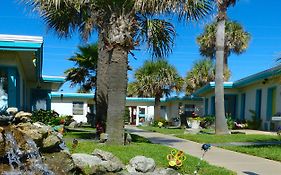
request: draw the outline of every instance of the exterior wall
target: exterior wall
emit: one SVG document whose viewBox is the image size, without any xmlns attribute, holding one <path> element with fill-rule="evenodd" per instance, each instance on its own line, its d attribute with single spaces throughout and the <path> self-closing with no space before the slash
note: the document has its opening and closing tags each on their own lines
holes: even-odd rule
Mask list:
<svg viewBox="0 0 281 175">
<path fill-rule="evenodd" d="M 179 103 L 182 103 L 183 107 L 184 106 L 187 104 L 191 104 L 195 105 L 195 111 L 200 117 L 202 114 L 203 108 L 202 110 L 203 105 L 203 101 L 189 100 L 170 100 L 172 101 L 162 102 L 161 101 L 161 106 L 164 107 L 165 107 L 165 112 L 162 108 L 161 113 L 161 118 L 166 120 L 168 121 L 172 121 L 173 118 L 179 118 Z M 126 104 L 126 106 L 128 106 L 131 112 L 131 107 L 135 107 L 137 108 L 136 125 L 140 125 L 143 124 L 140 120 L 141 117 L 142 119 L 142 115 L 140 115 L 140 108 L 145 108 L 145 122 L 148 123 L 154 120 L 154 102 L 148 101 L 147 102 L 141 101 L 137 101 L 131 102 L 133 101 L 127 101 Z M 130 111 L 130 115 L 132 114 Z"/>
<path fill-rule="evenodd" d="M 273 114 L 280 113 L 281 113 L 281 100 L 281 94 L 280 77 L 273 77 L 275 78 L 270 78 L 265 81 L 258 81 L 241 88 L 225 89 L 225 95 L 237 95 L 236 106 L 237 104 L 236 111 L 236 119 L 240 119 L 241 121 L 242 106 L 241 104 L 242 94 L 245 94 L 245 109 L 244 114 L 245 120 L 252 120 L 252 116 L 253 114 L 249 111 L 251 110 L 256 111 L 256 96 L 257 90 L 259 90 L 260 89 L 262 93 L 261 98 L 261 107 L 260 118 L 262 122 L 261 128 L 265 130 L 274 129 L 272 128 L 272 124 L 271 117 L 275 115 Z M 276 88 L 276 93 L 272 95 L 274 95 L 276 99 L 276 102 L 274 108 L 277 110 L 273 112 L 272 116 L 268 116 L 267 111 L 268 113 L 268 108 L 272 108 L 272 106 L 268 105 L 268 90 L 271 88 Z M 204 99 L 204 105 L 203 110 L 206 106 L 205 105 L 205 99 L 208 99 L 208 113 L 206 114 L 204 110 L 204 115 L 210 115 L 211 113 L 210 112 L 212 107 L 211 98 L 214 97 L 214 89 L 212 89 L 212 90 L 208 92 L 201 95 Z"/>
<path fill-rule="evenodd" d="M 57 112 L 61 115 L 72 115 L 77 122 L 87 122 L 87 120 L 86 116 L 89 111 L 90 113 L 90 110 L 88 106 L 88 104 L 93 104 L 88 99 L 78 98 L 65 98 L 61 100 L 60 98 L 52 98 L 51 107 L 51 109 Z M 73 102 L 83 102 L 83 115 L 73 115 Z"/>
</svg>

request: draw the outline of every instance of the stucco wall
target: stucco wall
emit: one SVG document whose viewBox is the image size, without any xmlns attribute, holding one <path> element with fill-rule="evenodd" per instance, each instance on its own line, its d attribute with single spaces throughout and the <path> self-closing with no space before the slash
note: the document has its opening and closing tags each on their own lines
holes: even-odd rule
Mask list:
<svg viewBox="0 0 281 175">
<path fill-rule="evenodd" d="M 72 115 L 77 122 L 87 122 L 87 117 L 86 119 L 87 112 L 89 112 L 88 104 L 88 100 L 87 99 L 71 98 L 66 98 L 62 100 L 61 99 L 53 98 L 52 97 L 51 105 L 51 109 L 56 111 L 57 112 L 61 115 Z M 73 115 L 73 102 L 83 102 L 83 115 Z"/>
</svg>

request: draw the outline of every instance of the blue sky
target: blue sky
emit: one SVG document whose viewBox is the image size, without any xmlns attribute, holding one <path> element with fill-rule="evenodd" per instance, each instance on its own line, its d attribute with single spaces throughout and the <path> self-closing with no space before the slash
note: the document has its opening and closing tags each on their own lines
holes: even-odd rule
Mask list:
<svg viewBox="0 0 281 175">
<path fill-rule="evenodd" d="M 275 59 L 281 55 L 281 13 L 280 9 L 281 5 L 281 1 L 269 0 L 267 6 L 264 0 L 240 0 L 234 8 L 230 8 L 228 12 L 230 19 L 240 22 L 251 35 L 251 39 L 248 50 L 240 56 L 232 55 L 229 58 L 229 66 L 232 72 L 231 80 L 237 80 L 246 76 L 266 69 L 276 65 Z M 43 21 L 39 18 L 38 14 L 30 13 L 24 5 L 18 3 L 19 0 L 2 0 L 0 8 L 0 34 L 32 35 L 44 36 L 44 53 L 43 74 L 48 75 L 62 75 L 65 70 L 74 64 L 67 60 L 76 50 L 76 46 L 83 43 L 75 33 L 70 39 L 58 39 L 54 32 L 48 31 L 46 26 Z M 175 20 L 173 20 L 177 33 L 176 41 L 173 52 L 168 59 L 170 63 L 174 65 L 182 76 L 185 76 L 187 71 L 191 68 L 193 62 L 201 58 L 198 50 L 198 46 L 195 41 L 196 37 L 201 33 L 206 23 L 210 22 L 210 19 L 200 23 L 180 23 Z M 144 50 L 135 52 L 137 60 L 130 58 L 130 65 L 135 69 L 142 65 L 143 61 L 149 58 L 149 54 Z M 62 87 L 65 92 L 75 91 L 75 89 L 70 89 L 68 83 Z M 91 42 L 96 41 L 96 34 L 88 41 Z M 128 72 L 130 80 L 133 76 L 133 71 Z"/>
</svg>

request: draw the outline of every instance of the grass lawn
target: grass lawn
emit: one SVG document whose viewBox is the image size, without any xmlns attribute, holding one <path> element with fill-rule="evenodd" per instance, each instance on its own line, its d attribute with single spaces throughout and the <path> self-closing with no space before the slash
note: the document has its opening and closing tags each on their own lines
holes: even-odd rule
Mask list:
<svg viewBox="0 0 281 175">
<path fill-rule="evenodd" d="M 182 134 L 184 133 L 184 129 L 178 128 L 167 128 L 161 127 L 163 128 L 148 126 L 139 126 L 138 128 L 145 130 L 152 131 L 152 132 L 156 132 L 166 134 L 176 134 L 174 135 Z"/>
<path fill-rule="evenodd" d="M 226 146 L 222 147 L 222 148 L 234 151 L 248 154 L 252 155 L 269 159 L 281 162 L 281 145 L 274 145 L 270 146 Z"/>
<path fill-rule="evenodd" d="M 201 143 L 217 143 L 236 142 L 262 142 L 277 141 L 281 141 L 280 137 L 272 135 L 265 135 L 251 134 L 245 135 L 247 134 L 240 134 L 222 135 L 203 134 L 198 134 L 194 135 L 190 134 L 182 134 L 180 135 L 176 135 L 177 137 L 185 139 L 190 140 Z"/>
<path fill-rule="evenodd" d="M 115 155 L 120 158 L 120 159 L 124 164 L 128 164 L 129 160 L 134 157 L 138 155 L 142 155 L 144 156 L 153 158 L 159 167 L 168 167 L 168 162 L 166 156 L 170 153 L 172 149 L 168 147 L 157 144 L 151 144 L 147 139 L 140 137 L 136 135 L 132 135 L 133 142 L 129 145 L 123 146 L 118 146 L 106 145 L 100 144 L 95 141 L 85 140 L 80 141 L 77 147 L 73 150 L 70 151 L 73 153 L 92 153 L 96 148 L 111 152 Z M 237 174 L 224 168 L 213 166 L 205 162 L 204 161 L 198 174 L 211 175 L 232 175 Z M 195 169 L 199 159 L 188 155 L 186 155 L 187 157 L 186 161 L 184 162 L 182 167 L 178 171 L 184 174 L 185 173 L 192 174 Z M 85 132 L 69 132 L 64 136 L 67 138 L 85 138 Z M 70 139 L 67 139 L 66 144 L 70 148 L 72 144 Z"/>
<path fill-rule="evenodd" d="M 96 137 L 96 133 L 95 132 L 85 131 L 69 131 L 64 134 L 64 138 L 70 138 L 85 139 L 94 139 Z"/>
<path fill-rule="evenodd" d="M 157 132 L 165 134 L 173 134 L 177 137 L 201 143 L 217 143 L 236 142 L 262 142 L 277 141 L 281 141 L 281 138 L 277 136 L 271 135 L 251 134 L 239 134 L 223 135 L 203 134 L 182 134 L 184 133 L 184 129 L 174 129 L 162 128 L 147 126 L 143 126 L 138 128 L 150 131 Z"/>
</svg>

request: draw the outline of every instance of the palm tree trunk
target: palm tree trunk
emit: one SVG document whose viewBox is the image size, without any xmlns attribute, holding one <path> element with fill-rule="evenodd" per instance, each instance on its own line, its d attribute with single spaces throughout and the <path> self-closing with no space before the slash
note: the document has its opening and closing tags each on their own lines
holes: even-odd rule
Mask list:
<svg viewBox="0 0 281 175">
<path fill-rule="evenodd" d="M 107 97 L 108 77 L 108 68 L 109 56 L 108 52 L 104 49 L 104 44 L 103 37 L 101 33 L 99 33 L 99 37 L 98 46 L 99 47 L 98 54 L 97 72 L 96 91 L 96 123 L 101 123 L 99 124 L 105 123 L 107 114 Z"/>
<path fill-rule="evenodd" d="M 126 92 L 127 86 L 127 74 L 128 56 L 128 52 L 121 47 L 122 46 L 117 45 L 110 53 L 109 58 L 110 58 L 108 70 L 108 75 L 110 75 L 108 78 L 109 81 L 108 86 L 108 107 L 107 114 L 106 131 L 109 137 L 107 143 L 111 144 L 124 145 L 124 120 L 123 120 L 125 113 Z"/>
<path fill-rule="evenodd" d="M 227 126 L 225 115 L 224 96 L 224 84 L 223 86 L 224 80 L 223 75 L 224 55 L 225 25 L 226 5 L 218 2 L 219 13 L 218 16 L 218 22 L 216 36 L 216 65 L 215 86 L 215 114 L 216 112 L 215 130 L 216 134 L 229 134 L 229 132 Z"/>
<path fill-rule="evenodd" d="M 154 114 L 154 120 L 159 120 L 160 118 L 160 117 L 161 113 L 160 115 L 161 105 L 160 104 L 161 96 L 156 95 L 155 98 Z"/>
</svg>

